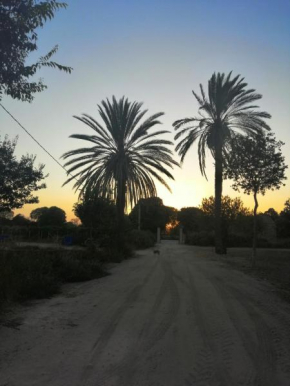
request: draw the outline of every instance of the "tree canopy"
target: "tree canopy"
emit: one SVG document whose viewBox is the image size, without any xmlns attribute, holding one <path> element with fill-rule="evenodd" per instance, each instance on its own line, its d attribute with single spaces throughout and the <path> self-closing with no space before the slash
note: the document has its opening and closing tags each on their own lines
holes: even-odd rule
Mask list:
<svg viewBox="0 0 290 386">
<path fill-rule="evenodd" d="M 13 226 L 27 226 L 31 225 L 31 221 L 27 218 L 21 214 L 17 214 L 12 220 L 11 222 Z"/>
<path fill-rule="evenodd" d="M 73 211 L 75 216 L 79 218 L 84 226 L 92 228 L 99 230 L 108 230 L 113 228 L 116 224 L 116 208 L 115 204 L 111 201 L 107 199 L 98 197 L 85 197 L 75 204 L 74 203 Z"/>
<path fill-rule="evenodd" d="M 191 91 L 199 104 L 198 116 L 186 118 L 175 121 L 173 125 L 177 132 L 175 139 L 180 141 L 175 148 L 181 158 L 182 163 L 188 151 L 198 138 L 198 148 L 199 162 L 201 173 L 205 176 L 206 160 L 206 149 L 209 149 L 214 159 L 217 161 L 217 147 L 221 147 L 222 153 L 227 153 L 228 149 L 228 141 L 238 129 L 246 134 L 255 135 L 263 132 L 264 129 L 270 130 L 264 119 L 272 117 L 267 112 L 257 111 L 258 106 L 252 104 L 263 97 L 253 89 L 247 89 L 247 84 L 242 77 L 238 75 L 232 78 L 232 71 L 227 76 L 223 73 L 214 73 L 208 82 L 208 86 L 207 95 L 202 85 L 200 83 L 200 96 L 195 91 Z"/>
<path fill-rule="evenodd" d="M 192 231 L 197 231 L 201 230 L 201 225 L 202 225 L 204 221 L 203 216 L 204 214 L 200 208 L 194 207 L 186 207 L 184 208 L 180 208 L 182 209 L 178 212 L 177 219 L 183 227 L 185 232 Z"/>
<path fill-rule="evenodd" d="M 275 209 L 273 208 L 269 208 L 268 210 L 263 213 L 266 215 L 267 215 L 272 218 L 273 221 L 276 221 L 278 219 L 279 215 Z"/>
<path fill-rule="evenodd" d="M 277 224 L 277 228 L 278 236 L 286 238 L 286 237 L 290 237 L 290 199 L 289 199 L 285 202 L 283 210 L 280 213 L 280 215 L 276 222 Z"/>
<path fill-rule="evenodd" d="M 285 208 L 281 211 L 280 215 L 283 216 L 287 217 L 290 221 L 290 199 L 289 199 L 285 202 L 284 207 Z"/>
<path fill-rule="evenodd" d="M 6 210 L 8 211 L 3 211 L 1 212 L 0 210 L 0 218 L 3 219 L 8 220 L 12 220 L 14 215 L 14 212 L 11 210 Z"/>
<path fill-rule="evenodd" d="M 41 181 L 48 175 L 44 175 L 44 165 L 42 164 L 35 168 L 35 163 L 36 157 L 32 155 L 23 155 L 19 162 L 16 158 L 14 154 L 17 142 L 17 138 L 13 140 L 9 140 L 7 135 L 2 142 L 0 138 L 0 212 L 6 212 L 15 209 L 20 208 L 25 204 L 33 204 L 39 202 L 38 197 L 33 195 L 33 192 L 46 188 L 46 184 Z"/>
<path fill-rule="evenodd" d="M 140 212 L 140 226 L 141 230 L 150 230 L 155 234 L 158 227 L 162 230 L 164 230 L 166 225 L 171 222 L 176 218 L 177 212 L 176 208 L 169 207 L 164 205 L 162 200 L 158 197 L 150 197 L 152 198 L 140 199 L 137 204 L 132 210 L 129 217 L 136 229 L 138 227 L 139 217 Z"/>
<path fill-rule="evenodd" d="M 37 208 L 30 213 L 30 218 L 34 220 L 41 226 L 61 226 L 65 224 L 66 220 L 66 213 L 61 208 L 54 206 L 50 207 L 43 207 Z"/>
<path fill-rule="evenodd" d="M 231 151 L 226 159 L 225 176 L 233 180 L 232 188 L 237 191 L 241 190 L 246 194 L 253 194 L 255 204 L 254 208 L 253 237 L 253 247 L 252 264 L 255 266 L 257 237 L 257 216 L 258 202 L 257 195 L 260 194 L 264 195 L 267 190 L 281 189 L 279 188 L 285 184 L 283 182 L 286 178 L 285 173 L 286 167 L 281 149 L 283 142 L 276 140 L 273 133 L 261 134 L 253 138 L 236 135 L 231 141 Z"/>
<path fill-rule="evenodd" d="M 267 190 L 275 190 L 284 185 L 283 182 L 286 178 L 284 173 L 287 168 L 285 164 L 281 148 L 284 142 L 277 141 L 273 133 L 268 133 L 259 135 L 255 137 L 247 137 L 240 135 L 236 135 L 231 142 L 231 151 L 227 157 L 225 169 L 225 177 L 233 180 L 232 188 L 237 191 L 241 190 L 246 194 L 265 194 Z"/>
<path fill-rule="evenodd" d="M 36 63 L 30 64 L 26 64 L 29 55 L 38 49 L 37 43 L 38 39 L 38 30 L 43 27 L 46 22 L 54 17 L 56 11 L 62 8 L 66 8 L 68 4 L 52 0 L 43 0 L 40 2 L 36 0 L 6 0 L 1 2 L 0 7 L 1 33 L 0 46 L 0 101 L 3 93 L 8 95 L 15 99 L 31 102 L 35 93 L 43 91 L 47 87 L 41 79 L 37 81 L 31 79 L 41 67 L 52 67 L 70 73 L 72 68 L 58 64 L 51 59 L 58 49 L 57 45 L 53 48 L 45 55 L 40 57 Z"/>
<path fill-rule="evenodd" d="M 240 216 L 245 216 L 250 214 L 250 211 L 244 205 L 242 201 L 239 197 L 233 198 L 226 196 L 222 196 L 222 209 L 221 213 L 223 220 L 229 223 L 234 221 Z M 201 204 L 199 208 L 205 215 L 213 218 L 215 214 L 215 199 L 212 195 L 211 197 L 203 199 Z"/>
</svg>

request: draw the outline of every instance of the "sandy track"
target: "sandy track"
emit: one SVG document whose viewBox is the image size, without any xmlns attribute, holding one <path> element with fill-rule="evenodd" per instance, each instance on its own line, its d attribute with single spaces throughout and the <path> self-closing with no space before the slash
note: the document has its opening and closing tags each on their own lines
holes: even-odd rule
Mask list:
<svg viewBox="0 0 290 386">
<path fill-rule="evenodd" d="M 35 303 L 25 307 L 19 307 L 14 314 L 11 323 L 15 328 L 1 326 L 0 331 L 0 386 L 201 386 L 290 386 L 290 306 L 278 298 L 270 285 L 245 275 L 209 258 L 212 250 L 179 245 L 174 242 L 163 242 L 160 256 L 153 255 L 152 250 L 140 252 L 141 257 L 123 263 L 113 269 L 111 276 L 83 284 L 66 286 L 63 294 L 52 299 Z"/>
</svg>

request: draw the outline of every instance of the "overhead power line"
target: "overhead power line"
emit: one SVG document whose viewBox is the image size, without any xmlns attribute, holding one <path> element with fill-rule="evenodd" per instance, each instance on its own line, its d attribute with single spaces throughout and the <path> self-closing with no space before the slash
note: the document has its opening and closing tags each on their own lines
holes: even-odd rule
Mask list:
<svg viewBox="0 0 290 386">
<path fill-rule="evenodd" d="M 70 173 L 67 170 L 54 156 L 39 143 L 33 135 L 29 133 L 29 131 L 13 116 L 0 102 L 0 105 L 7 114 L 23 129 L 33 140 L 35 142 L 54 160 L 67 174 L 68 175 L 72 176 L 73 178 L 77 180 L 75 176 L 74 176 Z"/>
</svg>

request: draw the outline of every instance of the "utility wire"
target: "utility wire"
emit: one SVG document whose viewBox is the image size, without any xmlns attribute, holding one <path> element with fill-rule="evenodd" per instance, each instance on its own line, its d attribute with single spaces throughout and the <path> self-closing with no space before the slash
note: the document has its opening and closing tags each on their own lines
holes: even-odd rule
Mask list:
<svg viewBox="0 0 290 386">
<path fill-rule="evenodd" d="M 56 158 L 39 143 L 29 132 L 11 113 L 0 103 L 0 105 L 7 114 L 23 129 L 38 145 L 54 160 L 66 173 L 72 177 L 77 180 L 77 178 L 67 171 L 67 170 Z"/>
</svg>

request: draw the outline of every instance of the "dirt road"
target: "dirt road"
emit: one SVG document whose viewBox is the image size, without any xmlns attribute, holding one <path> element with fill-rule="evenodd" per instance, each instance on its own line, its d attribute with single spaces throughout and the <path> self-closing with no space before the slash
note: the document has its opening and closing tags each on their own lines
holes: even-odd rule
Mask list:
<svg viewBox="0 0 290 386">
<path fill-rule="evenodd" d="M 232 386 L 290 386 L 290 306 L 278 298 L 270 285 L 245 275 L 209 258 L 212 250 L 179 245 L 174 242 L 163 242 L 160 255 L 154 255 L 151 249 L 140 253 L 141 257 L 127 261 L 113 268 L 112 275 L 95 281 L 66 287 L 63 294 L 52 299 L 41 301 L 16 310 L 12 320 L 0 329 L 0 386 L 7 386 Z"/>
</svg>

